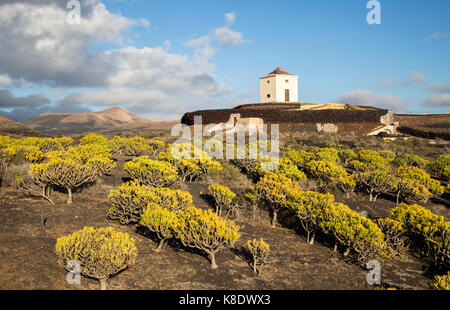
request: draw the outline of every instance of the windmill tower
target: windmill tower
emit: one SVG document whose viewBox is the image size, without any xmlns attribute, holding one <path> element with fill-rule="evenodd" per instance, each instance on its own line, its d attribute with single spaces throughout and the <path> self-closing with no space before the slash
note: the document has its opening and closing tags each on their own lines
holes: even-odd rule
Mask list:
<svg viewBox="0 0 450 310">
<path fill-rule="evenodd" d="M 260 103 L 277 102 L 283 102 L 298 103 L 298 76 L 289 73 L 283 69 L 278 67 L 273 71 L 265 76 L 260 78 Z"/>
</svg>

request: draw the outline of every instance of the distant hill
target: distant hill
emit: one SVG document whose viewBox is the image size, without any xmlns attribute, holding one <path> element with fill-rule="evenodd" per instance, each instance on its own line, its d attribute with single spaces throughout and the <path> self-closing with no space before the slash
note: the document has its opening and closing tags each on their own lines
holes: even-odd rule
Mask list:
<svg viewBox="0 0 450 310">
<path fill-rule="evenodd" d="M 19 136 L 44 136 L 42 133 L 24 124 L 17 122 L 14 121 L 2 116 L 0 116 L 0 135 Z"/>
<path fill-rule="evenodd" d="M 97 112 L 71 113 L 44 113 L 23 122 L 23 123 L 30 127 L 48 134 L 54 135 L 60 133 L 66 135 L 89 132 L 93 132 L 112 133 L 139 130 L 158 130 L 159 126 L 163 130 L 167 130 L 170 126 L 164 122 L 153 121 L 144 119 L 122 108 L 117 107 Z"/>
</svg>

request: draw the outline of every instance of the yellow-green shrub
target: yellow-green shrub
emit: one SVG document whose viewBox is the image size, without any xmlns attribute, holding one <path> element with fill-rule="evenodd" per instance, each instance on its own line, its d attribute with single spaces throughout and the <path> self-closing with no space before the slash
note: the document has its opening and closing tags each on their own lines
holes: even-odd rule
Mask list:
<svg viewBox="0 0 450 310">
<path fill-rule="evenodd" d="M 179 220 L 178 211 L 172 211 L 166 208 L 156 205 L 150 204 L 146 211 L 141 215 L 141 219 L 139 224 L 145 227 L 156 234 L 159 239 L 159 243 L 156 251 L 160 252 L 164 246 L 167 240 L 175 236 L 180 225 Z"/>
<path fill-rule="evenodd" d="M 303 228 L 307 234 L 307 242 L 314 245 L 315 235 L 317 230 L 320 226 L 319 225 L 323 219 L 324 210 L 331 207 L 334 201 L 334 196 L 330 194 L 323 194 L 311 191 L 291 191 L 288 200 L 288 207 L 295 212 Z"/>
<path fill-rule="evenodd" d="M 433 288 L 436 290 L 450 290 L 450 270 L 447 274 L 440 276 L 435 276 L 434 279 Z"/>
<path fill-rule="evenodd" d="M 357 174 L 357 178 L 359 187 L 360 188 L 368 193 L 370 198 L 368 199 L 375 202 L 379 194 L 393 192 L 397 191 L 397 181 L 395 177 L 390 174 L 388 170 L 369 170 L 369 171 Z"/>
<path fill-rule="evenodd" d="M 287 200 L 292 191 L 298 188 L 291 179 L 279 174 L 273 173 L 266 174 L 255 186 L 254 189 L 257 195 L 260 202 L 264 203 L 271 209 L 272 213 L 272 227 L 275 227 L 277 222 L 277 215 L 280 210 L 287 207 Z"/>
<path fill-rule="evenodd" d="M 398 181 L 397 203 L 400 198 L 407 199 L 414 201 L 421 201 L 425 202 L 434 195 L 439 196 L 443 194 L 446 189 L 441 185 L 439 181 L 432 179 L 426 171 L 414 166 L 400 166 L 397 170 L 395 175 Z"/>
<path fill-rule="evenodd" d="M 247 243 L 247 248 L 250 253 L 252 257 L 252 265 L 254 273 L 256 274 L 261 272 L 262 267 L 266 261 L 268 255 L 269 255 L 270 251 L 270 247 L 261 237 L 258 241 L 258 239 L 248 240 Z"/>
<path fill-rule="evenodd" d="M 338 181 L 339 178 L 347 176 L 346 170 L 337 164 L 333 162 L 329 161 L 321 161 L 313 160 L 306 164 L 306 170 L 309 175 L 314 178 L 318 180 L 319 186 L 322 190 L 326 188 L 332 184 Z"/>
<path fill-rule="evenodd" d="M 439 216 L 433 213 L 429 210 L 417 204 L 408 205 L 404 203 L 390 210 L 390 217 L 395 220 L 401 222 L 406 231 L 409 238 L 415 246 L 415 247 L 419 249 L 423 255 L 430 257 L 435 263 L 442 264 L 448 264 L 450 260 L 450 240 L 449 236 L 450 232 L 450 222 L 446 222 L 442 216 Z"/>
<path fill-rule="evenodd" d="M 319 225 L 325 232 L 331 234 L 339 244 L 346 248 L 344 252 L 344 256 L 354 253 L 355 257 L 360 264 L 365 265 L 370 259 L 379 259 L 389 255 L 384 238 L 384 234 L 376 224 L 370 220 L 361 216 L 356 212 L 352 210 L 347 206 L 341 203 L 335 203 L 329 208 L 325 208 L 323 217 L 324 219 Z"/>
<path fill-rule="evenodd" d="M 389 248 L 391 253 L 400 253 L 404 248 L 406 244 L 406 231 L 403 226 L 401 222 L 396 220 L 389 218 L 381 218 L 376 220 L 376 222 L 383 232 L 384 234 L 386 243 Z"/>
<path fill-rule="evenodd" d="M 213 184 L 208 187 L 209 192 L 214 199 L 215 201 L 216 210 L 215 210 L 217 215 L 221 216 L 222 214 L 222 210 L 225 209 L 226 211 L 230 208 L 234 198 L 236 197 L 236 194 L 231 191 L 228 187 L 218 184 Z"/>
<path fill-rule="evenodd" d="M 177 230 L 177 237 L 185 246 L 190 247 L 197 248 L 206 252 L 209 256 L 211 263 L 211 268 L 215 269 L 217 266 L 215 259 L 215 254 L 222 249 L 234 245 L 234 242 L 241 236 L 238 232 L 239 228 L 233 221 L 221 218 L 211 210 L 204 211 L 195 207 L 191 207 L 184 211 L 180 211 L 180 224 Z"/>
<path fill-rule="evenodd" d="M 31 176 L 35 183 L 44 187 L 44 192 L 46 186 L 55 186 L 65 188 L 68 193 L 68 204 L 72 204 L 72 194 L 73 190 L 78 188 L 85 184 L 95 181 L 98 174 L 97 168 L 89 164 L 82 164 L 71 158 L 52 157 L 47 162 L 30 165 Z"/>
<path fill-rule="evenodd" d="M 112 190 L 109 195 L 108 198 L 112 205 L 107 212 L 108 217 L 123 224 L 128 224 L 137 223 L 140 219 L 142 214 L 146 209 L 149 204 L 158 206 L 172 211 L 179 210 L 184 210 L 191 206 L 193 206 L 192 197 L 188 192 L 184 192 L 180 190 L 173 190 L 166 188 L 156 188 L 141 184 L 136 180 L 122 184 L 116 190 Z"/>
<path fill-rule="evenodd" d="M 85 228 L 70 235 L 59 238 L 56 243 L 56 253 L 59 257 L 62 264 L 65 266 L 72 261 L 77 261 L 80 265 L 80 271 L 82 275 L 99 279 L 102 289 L 106 289 L 106 282 L 109 277 L 125 269 L 129 266 L 134 264 L 137 254 L 137 250 L 134 240 L 126 233 L 115 231 L 113 227 L 95 229 L 91 227 L 85 227 Z"/>
<path fill-rule="evenodd" d="M 129 174 L 132 179 L 138 179 L 142 184 L 150 185 L 156 187 L 162 187 L 167 186 L 173 183 L 177 180 L 178 176 L 176 168 L 171 165 L 170 163 L 161 161 L 153 160 L 150 159 L 146 156 L 142 156 L 134 159 L 124 164 L 124 170 Z"/>
</svg>

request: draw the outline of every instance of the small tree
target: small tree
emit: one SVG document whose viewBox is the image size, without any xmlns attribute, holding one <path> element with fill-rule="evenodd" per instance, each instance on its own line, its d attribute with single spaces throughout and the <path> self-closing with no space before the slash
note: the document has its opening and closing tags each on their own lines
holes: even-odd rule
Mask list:
<svg viewBox="0 0 450 310">
<path fill-rule="evenodd" d="M 228 187 L 221 185 L 217 184 L 213 184 L 208 187 L 208 189 L 210 193 L 213 197 L 215 201 L 216 210 L 215 210 L 217 215 L 221 216 L 222 214 L 222 210 L 224 209 L 228 211 L 230 208 L 233 201 L 233 200 L 236 196 Z"/>
<path fill-rule="evenodd" d="M 372 221 L 360 215 L 345 205 L 340 203 L 336 203 L 330 208 L 324 209 L 323 221 L 320 223 L 320 227 L 326 232 L 332 234 L 339 243 L 347 249 L 344 252 L 344 257 L 353 252 L 361 265 L 365 265 L 369 260 L 378 258 L 387 257 L 389 253 L 384 239 L 384 235 L 380 228 Z"/>
<path fill-rule="evenodd" d="M 395 175 L 398 179 L 398 183 L 397 204 L 400 197 L 402 197 L 406 199 L 410 199 L 414 201 L 422 201 L 426 202 L 428 199 L 434 195 L 439 196 L 443 194 L 446 189 L 442 186 L 441 186 L 440 182 L 431 178 L 429 174 L 425 171 L 417 167 L 411 166 L 400 166 L 397 170 Z"/>
<path fill-rule="evenodd" d="M 323 213 L 326 208 L 330 208 L 334 201 L 334 196 L 328 193 L 327 194 L 323 194 L 311 191 L 293 191 L 290 196 L 288 202 L 289 208 L 295 212 L 303 228 L 307 234 L 307 242 L 312 245 L 314 245 L 315 235 L 320 223 L 323 219 Z"/>
<path fill-rule="evenodd" d="M 252 267 L 255 274 L 259 274 L 261 272 L 262 268 L 262 267 L 265 263 L 268 255 L 269 255 L 270 251 L 270 247 L 262 238 L 258 240 L 257 239 L 249 240 L 247 242 L 247 246 L 248 250 L 252 256 Z"/>
<path fill-rule="evenodd" d="M 432 173 L 439 177 L 444 179 L 445 180 L 450 181 L 450 155 L 441 155 L 434 161 L 429 163 L 428 166 L 428 170 Z"/>
<path fill-rule="evenodd" d="M 94 166 L 88 164 L 84 165 L 70 158 L 52 157 L 49 161 L 44 163 L 31 165 L 30 168 L 32 179 L 39 185 L 45 186 L 43 187 L 45 192 L 45 187 L 49 185 L 58 186 L 66 189 L 68 193 L 68 199 L 67 204 L 72 204 L 72 196 L 73 190 L 78 188 L 83 185 L 92 182 L 97 178 L 98 172 Z"/>
<path fill-rule="evenodd" d="M 141 219 L 141 215 L 146 209 L 149 204 L 156 205 L 171 211 L 187 209 L 189 206 L 193 206 L 192 197 L 189 192 L 184 192 L 180 190 L 172 190 L 168 188 L 155 188 L 141 184 L 136 180 L 121 185 L 116 190 L 112 190 L 109 195 L 108 198 L 112 205 L 107 212 L 108 217 L 113 220 L 117 221 L 124 225 L 137 223 Z"/>
<path fill-rule="evenodd" d="M 346 164 L 351 160 L 355 160 L 353 159 L 357 158 L 357 154 L 352 150 L 350 149 L 347 149 L 339 151 L 338 155 L 341 160 L 344 164 Z"/>
<path fill-rule="evenodd" d="M 163 248 L 168 239 L 174 237 L 179 226 L 179 218 L 177 213 L 165 208 L 151 203 L 141 217 L 140 224 L 156 234 L 159 239 L 159 243 L 156 252 L 160 252 Z"/>
<path fill-rule="evenodd" d="M 340 189 L 345 193 L 347 194 L 347 198 L 349 198 L 351 193 L 353 193 L 355 189 L 356 185 L 356 182 L 353 176 L 349 175 L 345 176 L 342 176 L 337 179 L 337 184 Z"/>
<path fill-rule="evenodd" d="M 325 189 L 333 183 L 334 183 L 340 178 L 338 177 L 343 177 L 347 176 L 346 170 L 333 162 L 327 161 L 319 161 L 313 160 L 306 165 L 306 169 L 309 175 L 318 180 L 320 189 Z"/>
<path fill-rule="evenodd" d="M 428 165 L 429 165 L 429 161 L 415 154 L 405 154 L 396 158 L 393 162 L 396 166 L 414 166 L 423 169 Z"/>
<path fill-rule="evenodd" d="M 392 219 L 388 217 L 389 218 L 381 218 L 376 220 L 376 222 L 383 232 L 384 233 L 386 244 L 390 247 L 391 252 L 398 253 L 402 252 L 405 247 L 406 243 L 406 231 L 402 223 L 396 220 Z"/>
<path fill-rule="evenodd" d="M 69 262 L 79 262 L 81 274 L 98 279 L 102 290 L 106 290 L 106 283 L 108 278 L 127 268 L 130 265 L 134 265 L 137 254 L 137 250 L 134 240 L 126 233 L 115 231 L 113 227 L 95 229 L 91 227 L 85 227 L 85 228 L 70 235 L 58 239 L 56 243 L 56 253 L 59 257 L 61 263 L 67 268 Z"/>
<path fill-rule="evenodd" d="M 234 242 L 241 236 L 238 232 L 239 228 L 233 221 L 221 218 L 211 210 L 204 211 L 194 207 L 190 207 L 185 211 L 180 213 L 180 223 L 176 237 L 186 246 L 200 249 L 206 252 L 209 256 L 211 263 L 211 268 L 215 269 L 217 266 L 215 258 L 215 254 L 222 249 L 234 245 Z"/>
<path fill-rule="evenodd" d="M 282 208 L 286 208 L 287 199 L 289 194 L 291 193 L 295 186 L 291 179 L 279 174 L 271 173 L 264 176 L 255 186 L 255 191 L 257 194 L 260 201 L 265 202 L 271 210 L 273 215 L 271 224 L 274 228 L 277 223 L 277 214 Z"/>
<path fill-rule="evenodd" d="M 397 188 L 397 182 L 394 176 L 390 174 L 385 170 L 371 170 L 357 175 L 359 185 L 369 194 L 369 199 L 371 202 L 376 200 L 379 194 L 383 193 L 394 192 Z"/>
<path fill-rule="evenodd" d="M 152 160 L 145 156 L 135 158 L 135 159 L 124 164 L 124 168 L 127 173 L 131 176 L 131 178 L 139 180 L 142 184 L 150 185 L 156 187 L 162 187 L 167 186 L 175 182 L 178 177 L 177 170 L 169 163 L 161 161 Z"/>
</svg>

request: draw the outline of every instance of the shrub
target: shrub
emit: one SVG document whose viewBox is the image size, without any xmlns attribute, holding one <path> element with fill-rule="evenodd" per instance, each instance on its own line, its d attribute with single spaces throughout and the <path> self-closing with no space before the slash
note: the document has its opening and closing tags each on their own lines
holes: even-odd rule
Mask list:
<svg viewBox="0 0 450 310">
<path fill-rule="evenodd" d="M 299 170 L 297 166 L 293 164 L 289 158 L 281 158 L 278 162 L 278 164 L 276 168 L 272 170 L 262 170 L 260 162 L 258 164 L 257 171 L 257 175 L 260 177 L 268 173 L 275 173 L 283 175 L 293 180 L 293 181 L 297 181 L 306 180 L 306 176 L 303 172 Z M 269 164 L 271 161 L 271 159 L 265 159 L 264 161 Z M 276 161 L 272 161 L 272 165 L 275 165 Z"/>
<path fill-rule="evenodd" d="M 213 184 L 208 187 L 208 189 L 210 193 L 213 197 L 215 201 L 216 210 L 216 214 L 220 216 L 222 215 L 222 210 L 224 209 L 228 211 L 230 208 L 233 200 L 236 196 L 228 187 L 221 185 L 217 184 Z"/>
<path fill-rule="evenodd" d="M 306 164 L 315 158 L 315 154 L 305 151 L 302 150 L 298 151 L 290 150 L 285 153 L 285 157 L 291 160 L 293 164 L 297 165 L 299 169 L 303 170 L 306 166 Z"/>
<path fill-rule="evenodd" d="M 137 249 L 133 239 L 127 233 L 117 232 L 112 227 L 95 229 L 91 227 L 85 227 L 85 228 L 70 235 L 58 239 L 56 243 L 56 252 L 60 259 L 61 263 L 65 266 L 72 261 L 77 261 L 80 265 L 80 272 L 86 276 L 95 278 L 100 281 L 101 289 L 106 289 L 106 282 L 109 277 L 125 269 L 130 265 L 134 265 L 137 254 Z"/>
<path fill-rule="evenodd" d="M 220 163 L 210 159 L 206 153 L 199 149 L 188 143 L 169 145 L 166 151 L 159 154 L 158 159 L 169 163 L 177 168 L 182 181 L 193 181 L 208 173 L 212 173 L 221 171 L 222 167 Z M 177 154 L 177 158 L 173 157 L 173 153 Z"/>
<path fill-rule="evenodd" d="M 324 220 L 320 223 L 320 227 L 325 231 L 333 235 L 338 243 L 345 247 L 344 256 L 346 256 L 353 252 L 357 260 L 360 264 L 365 265 L 370 259 L 386 257 L 388 254 L 384 239 L 384 235 L 381 230 L 375 223 L 368 219 L 361 216 L 356 212 L 352 210 L 346 205 L 340 203 L 336 203 L 330 208 L 324 209 Z"/>
<path fill-rule="evenodd" d="M 319 148 L 315 150 L 314 149 L 315 160 L 326 161 L 332 162 L 336 163 L 338 160 L 339 159 L 338 152 L 339 151 L 334 148 Z"/>
<path fill-rule="evenodd" d="M 428 165 L 429 165 L 429 161 L 415 154 L 405 154 L 396 158 L 393 162 L 396 166 L 414 166 L 423 169 Z"/>
<path fill-rule="evenodd" d="M 334 201 L 334 196 L 330 194 L 323 194 L 311 191 L 293 191 L 289 197 L 288 205 L 290 209 L 294 211 L 299 219 L 303 228 L 307 233 L 307 242 L 314 245 L 315 236 L 316 232 L 319 227 L 320 223 L 323 219 L 323 213 L 325 209 L 331 207 Z"/>
<path fill-rule="evenodd" d="M 374 150 L 362 150 L 358 152 L 358 159 L 350 161 L 349 164 L 350 167 L 358 171 L 365 171 L 372 170 L 385 169 L 389 164 L 390 160 L 384 157 L 378 152 Z"/>
<path fill-rule="evenodd" d="M 247 247 L 252 257 L 252 267 L 255 274 L 260 273 L 262 269 L 262 267 L 265 263 L 268 255 L 269 255 L 270 251 L 270 247 L 262 238 L 258 240 L 257 239 L 249 240 L 247 242 Z"/>
<path fill-rule="evenodd" d="M 313 160 L 306 165 L 306 169 L 309 175 L 318 180 L 320 189 L 325 189 L 332 184 L 338 181 L 339 178 L 347 176 L 346 170 L 333 162 L 327 161 L 319 161 Z"/>
<path fill-rule="evenodd" d="M 180 190 L 173 190 L 166 188 L 155 188 L 141 184 L 136 180 L 120 185 L 117 190 L 112 190 L 108 197 L 113 206 L 108 209 L 107 214 L 110 219 L 115 220 L 125 225 L 139 222 L 141 215 L 146 209 L 149 204 L 156 205 L 167 209 L 171 211 L 188 209 L 186 208 L 193 205 L 192 197 L 188 192 L 184 192 Z"/>
<path fill-rule="evenodd" d="M 127 173 L 131 176 L 131 178 L 139 180 L 142 184 L 149 185 L 156 187 L 162 187 L 167 186 L 175 182 L 178 177 L 177 170 L 169 163 L 161 161 L 152 160 L 145 156 L 135 158 L 135 159 L 124 164 L 124 168 Z"/>
<path fill-rule="evenodd" d="M 156 234 L 160 241 L 156 250 L 158 252 L 160 252 L 168 239 L 173 238 L 176 234 L 177 230 L 179 226 L 179 220 L 177 212 L 174 212 L 166 208 L 156 205 L 151 204 L 141 216 L 139 224 L 147 228 Z"/>
<path fill-rule="evenodd" d="M 343 192 L 347 194 L 347 198 L 349 198 L 351 193 L 354 192 L 356 186 L 356 182 L 353 176 L 349 175 L 345 176 L 338 177 L 337 181 L 337 185 Z"/>
<path fill-rule="evenodd" d="M 72 194 L 74 190 L 86 184 L 96 180 L 98 173 L 97 169 L 93 166 L 89 164 L 82 164 L 70 158 L 53 157 L 47 162 L 38 164 L 34 164 L 30 166 L 31 175 L 36 184 L 43 186 L 43 191 L 49 185 L 61 187 L 66 189 L 68 193 L 68 199 L 67 204 L 72 204 Z"/>
<path fill-rule="evenodd" d="M 275 228 L 277 221 L 277 214 L 282 208 L 286 208 L 287 200 L 288 197 L 291 193 L 294 190 L 295 186 L 292 180 L 280 174 L 271 173 L 266 175 L 256 184 L 254 188 L 259 200 L 267 205 L 271 210 L 273 214 L 271 226 Z"/>
<path fill-rule="evenodd" d="M 448 181 L 450 181 L 450 155 L 440 155 L 434 162 L 430 162 L 428 165 L 428 169 L 434 174 Z"/>
<path fill-rule="evenodd" d="M 376 222 L 381 229 L 384 234 L 386 243 L 389 248 L 391 253 L 398 253 L 402 252 L 406 244 L 406 232 L 401 222 L 394 220 L 390 218 L 381 218 L 376 220 Z"/>
<path fill-rule="evenodd" d="M 204 211 L 194 207 L 190 207 L 185 211 L 180 213 L 180 224 L 177 230 L 177 238 L 186 246 L 196 248 L 205 251 L 209 256 L 211 263 L 211 268 L 215 269 L 217 266 L 215 258 L 215 254 L 222 249 L 226 247 L 233 246 L 235 241 L 241 236 L 238 232 L 239 228 L 233 221 L 222 218 L 210 210 Z"/>
<path fill-rule="evenodd" d="M 379 194 L 392 192 L 397 190 L 397 181 L 393 175 L 389 174 L 389 172 L 385 170 L 369 170 L 368 172 L 360 173 L 357 176 L 358 182 L 361 188 L 366 191 L 369 195 L 369 201 L 376 201 Z"/>
<path fill-rule="evenodd" d="M 429 210 L 417 204 L 410 205 L 404 204 L 401 204 L 390 211 L 390 217 L 395 220 L 401 222 L 407 232 L 408 238 L 412 241 L 416 248 L 420 249 L 423 255 L 431 258 L 436 264 L 448 264 L 450 256 L 450 240 L 449 236 L 450 228 L 450 222 L 445 222 L 444 218 L 433 213 Z"/>
<path fill-rule="evenodd" d="M 400 198 L 410 199 L 414 201 L 422 201 L 426 202 L 428 199 L 434 195 L 438 196 L 444 194 L 445 188 L 441 186 L 439 181 L 432 179 L 429 174 L 425 171 L 419 168 L 412 166 L 400 166 L 397 170 L 395 175 L 398 179 L 398 183 L 397 204 Z"/>
<path fill-rule="evenodd" d="M 450 270 L 447 274 L 440 276 L 435 276 L 434 279 L 433 288 L 436 290 L 450 290 Z"/>
<path fill-rule="evenodd" d="M 346 164 L 351 160 L 355 160 L 353 159 L 357 158 L 357 154 L 352 150 L 350 149 L 347 149 L 339 151 L 338 155 L 342 162 L 344 162 L 344 164 Z"/>
</svg>

